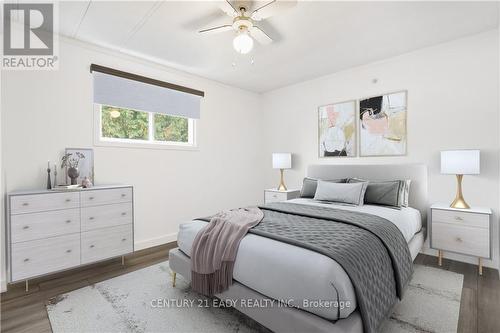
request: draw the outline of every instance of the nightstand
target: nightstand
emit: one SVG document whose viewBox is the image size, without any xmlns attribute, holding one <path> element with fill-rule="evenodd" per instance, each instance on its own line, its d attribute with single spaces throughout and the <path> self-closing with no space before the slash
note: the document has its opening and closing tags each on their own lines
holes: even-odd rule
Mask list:
<svg viewBox="0 0 500 333">
<path fill-rule="evenodd" d="M 300 190 L 293 189 L 284 191 L 280 191 L 276 189 L 266 189 L 264 192 L 264 201 L 265 203 L 280 202 L 293 199 L 300 197 Z"/>
<path fill-rule="evenodd" d="M 471 256 L 478 257 L 479 275 L 482 275 L 482 258 L 491 258 L 491 243 L 490 239 L 491 217 L 492 211 L 488 208 L 473 207 L 469 209 L 460 209 L 452 208 L 444 204 L 435 204 L 431 206 L 431 224 L 430 228 L 431 234 L 430 243 L 431 248 L 438 249 L 438 262 L 441 267 L 442 261 L 443 251 L 447 251 Z"/>
</svg>

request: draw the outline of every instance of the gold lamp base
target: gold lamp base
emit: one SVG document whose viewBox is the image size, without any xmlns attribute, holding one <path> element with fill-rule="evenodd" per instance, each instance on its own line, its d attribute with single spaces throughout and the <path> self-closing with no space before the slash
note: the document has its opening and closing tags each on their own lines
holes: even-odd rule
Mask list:
<svg viewBox="0 0 500 333">
<path fill-rule="evenodd" d="M 462 183 L 463 175 L 456 175 L 457 179 L 457 191 L 456 196 L 454 200 L 451 204 L 450 206 L 451 208 L 464 209 L 470 209 L 470 206 L 468 205 L 463 197 L 462 188 Z"/>
<path fill-rule="evenodd" d="M 284 183 L 284 169 L 280 169 L 280 173 L 281 177 L 280 179 L 280 183 L 277 189 L 280 191 L 287 191 L 287 188 L 285 184 Z"/>
</svg>

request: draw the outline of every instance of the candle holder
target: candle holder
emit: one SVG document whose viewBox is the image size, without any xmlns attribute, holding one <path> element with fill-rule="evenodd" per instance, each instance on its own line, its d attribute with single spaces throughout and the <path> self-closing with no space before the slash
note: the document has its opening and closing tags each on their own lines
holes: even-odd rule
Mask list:
<svg viewBox="0 0 500 333">
<path fill-rule="evenodd" d="M 47 169 L 47 188 L 48 190 L 52 189 L 51 178 L 51 170 L 49 166 Z"/>
</svg>

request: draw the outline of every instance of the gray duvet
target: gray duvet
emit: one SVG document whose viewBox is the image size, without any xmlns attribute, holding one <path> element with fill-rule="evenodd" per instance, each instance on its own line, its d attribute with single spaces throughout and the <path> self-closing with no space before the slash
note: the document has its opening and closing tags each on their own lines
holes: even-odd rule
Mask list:
<svg viewBox="0 0 500 333">
<path fill-rule="evenodd" d="M 389 221 L 377 216 L 356 212 L 323 207 L 315 207 L 283 202 L 270 204 L 260 207 L 264 212 L 264 220 L 248 232 L 311 250 L 320 253 L 333 259 L 341 265 L 348 275 L 355 289 L 359 310 L 363 321 L 364 331 L 368 333 L 376 332 L 381 324 L 390 314 L 398 298 L 402 298 L 403 292 L 413 273 L 412 258 L 405 239 L 397 227 Z"/>
</svg>

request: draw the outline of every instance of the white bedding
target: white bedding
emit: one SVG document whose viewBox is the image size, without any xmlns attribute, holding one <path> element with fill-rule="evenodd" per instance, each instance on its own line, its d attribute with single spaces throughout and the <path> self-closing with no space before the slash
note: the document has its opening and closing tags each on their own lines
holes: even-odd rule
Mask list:
<svg viewBox="0 0 500 333">
<path fill-rule="evenodd" d="M 289 304 L 330 320 L 335 320 L 349 316 L 356 309 L 356 300 L 354 288 L 349 278 L 341 266 L 335 261 L 328 257 L 313 251 L 252 234 L 247 234 L 241 241 L 235 263 L 233 275 L 235 280 L 273 299 L 284 300 Z M 394 223 L 401 231 L 408 243 L 421 228 L 421 219 L 419 210 L 409 208 L 395 209 L 373 205 L 355 206 L 336 205 L 322 203 L 309 199 L 294 199 L 289 202 L 310 205 L 331 205 L 337 209 L 354 210 L 380 216 Z M 197 220 L 179 225 L 178 244 L 180 249 L 190 257 L 194 239 L 199 230 L 203 228 L 207 222 Z M 337 308 L 323 306 L 332 302 L 330 301 L 349 302 L 349 306 Z M 315 302 L 312 306 L 307 306 L 307 300 Z"/>
</svg>

